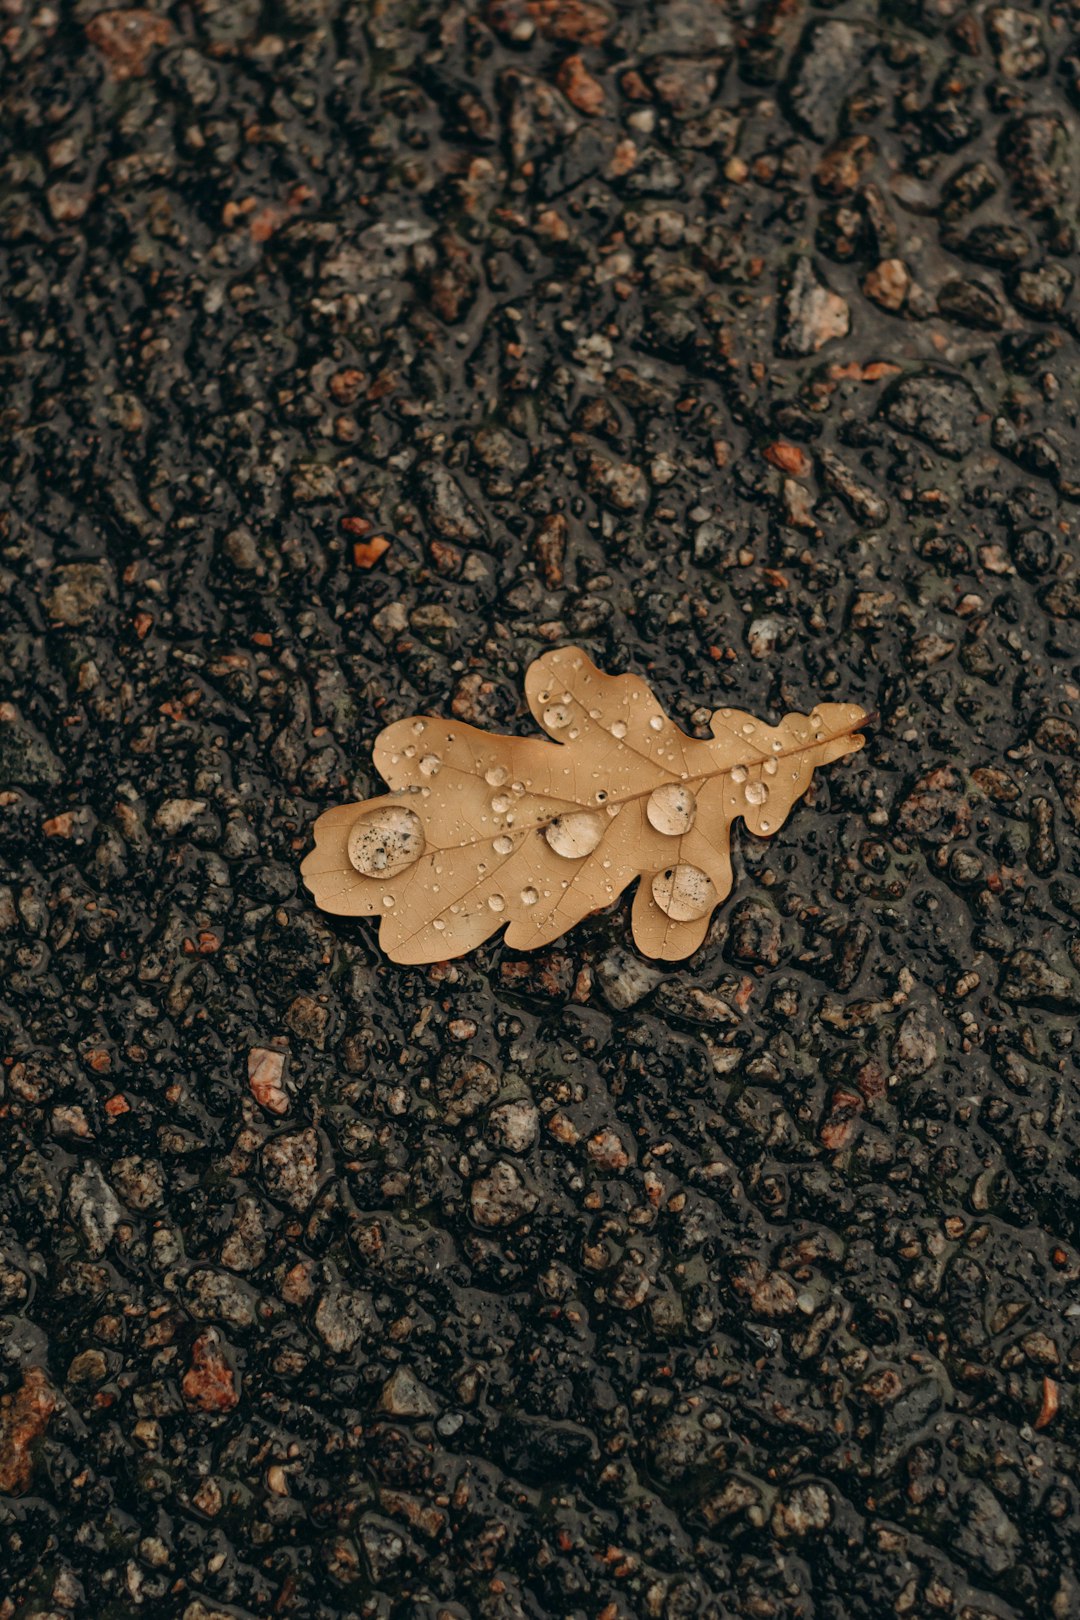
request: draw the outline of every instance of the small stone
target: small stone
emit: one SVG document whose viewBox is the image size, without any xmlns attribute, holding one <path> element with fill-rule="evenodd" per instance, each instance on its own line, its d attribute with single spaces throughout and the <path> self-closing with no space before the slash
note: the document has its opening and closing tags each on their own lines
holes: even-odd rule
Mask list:
<svg viewBox="0 0 1080 1620">
<path fill-rule="evenodd" d="M 1012 953 L 1005 962 L 999 986 L 1000 993 L 1004 999 L 1026 1006 L 1041 1007 L 1051 1011 L 1075 1013 L 1080 1011 L 1080 990 L 1075 982 L 1052 967 L 1041 952 L 1029 949 L 1021 949 Z"/>
<path fill-rule="evenodd" d="M 319 1144 L 315 1129 L 310 1128 L 274 1137 L 264 1144 L 261 1153 L 263 1172 L 271 1196 L 297 1210 L 306 1210 L 316 1198 L 319 1184 L 318 1168 Z"/>
<path fill-rule="evenodd" d="M 73 1217 L 82 1229 L 89 1253 L 96 1258 L 104 1253 L 122 1217 L 122 1210 L 119 1201 L 96 1164 L 91 1164 L 72 1176 L 68 1191 L 68 1202 Z"/>
<path fill-rule="evenodd" d="M 826 286 L 818 277 L 810 260 L 803 256 L 797 262 L 781 301 L 777 348 L 782 355 L 804 357 L 816 353 L 826 344 L 846 335 L 850 327 L 850 312 L 845 300 Z"/>
<path fill-rule="evenodd" d="M 118 83 L 147 75 L 151 52 L 167 44 L 173 35 L 171 25 L 166 18 L 150 10 L 136 8 L 131 10 L 116 10 L 97 12 L 85 26 L 87 40 L 99 50 L 107 62 L 112 78 Z"/>
<path fill-rule="evenodd" d="M 209 1414 L 225 1412 L 234 1408 L 239 1402 L 239 1376 L 228 1363 L 222 1351 L 220 1338 L 215 1330 L 211 1329 L 199 1334 L 192 1346 L 190 1364 L 184 1375 L 181 1386 L 183 1397 L 189 1407 Z"/>
<path fill-rule="evenodd" d="M 1046 71 L 1048 64 L 1047 52 L 1043 43 L 1041 22 L 1037 14 L 1008 7 L 992 7 L 985 13 L 986 28 L 1000 71 L 1008 77 L 1016 79 L 1025 79 L 1039 76 Z"/>
<path fill-rule="evenodd" d="M 631 1162 L 630 1156 L 617 1132 L 609 1128 L 603 1128 L 587 1140 L 586 1149 L 589 1159 L 598 1169 L 616 1172 L 626 1169 Z"/>
<path fill-rule="evenodd" d="M 899 1027 L 892 1049 L 892 1062 L 902 1076 L 909 1077 L 923 1074 L 929 1071 L 936 1061 L 938 1053 L 937 1039 L 928 1022 L 926 1015 L 921 1009 L 915 1008 L 906 1014 Z"/>
<path fill-rule="evenodd" d="M 785 97 L 793 122 L 806 133 L 822 142 L 833 133 L 843 105 L 842 87 L 853 86 L 853 80 L 873 49 L 873 39 L 867 31 L 842 20 L 830 19 L 808 23 L 792 60 L 785 87 Z"/>
<path fill-rule="evenodd" d="M 526 1099 L 516 1099 L 498 1105 L 492 1109 L 488 1117 L 487 1134 L 495 1145 L 507 1151 L 519 1154 L 526 1152 L 537 1140 L 539 1132 L 539 1111 L 532 1102 Z"/>
<path fill-rule="evenodd" d="M 796 1486 L 785 1498 L 778 1500 L 773 1510 L 772 1521 L 773 1532 L 780 1538 L 801 1537 L 827 1529 L 833 1517 L 830 1495 L 824 1486 L 813 1483 Z"/>
<path fill-rule="evenodd" d="M 44 1433 L 57 1404 L 57 1398 L 43 1369 L 30 1365 L 23 1373 L 20 1387 L 13 1393 L 0 1398 L 0 1493 L 18 1496 L 26 1493 L 30 1488 L 33 1476 L 35 1443 Z"/>
<path fill-rule="evenodd" d="M 372 1334 L 378 1327 L 377 1319 L 368 1298 L 361 1293 L 343 1288 L 332 1288 L 322 1295 L 316 1307 L 314 1323 L 317 1332 L 329 1350 L 338 1355 L 348 1354 L 365 1334 Z"/>
<path fill-rule="evenodd" d="M 164 801 L 159 807 L 154 816 L 154 825 L 170 836 L 175 836 L 184 831 L 208 809 L 208 801 L 200 798 L 177 798 Z"/>
<path fill-rule="evenodd" d="M 882 413 L 892 426 L 916 436 L 950 459 L 958 459 L 972 451 L 977 441 L 976 419 L 979 409 L 978 401 L 966 381 L 950 374 L 926 371 L 901 378 L 886 395 L 882 405 Z"/>
<path fill-rule="evenodd" d="M 480 518 L 463 493 L 452 473 L 440 462 L 429 460 L 419 464 L 415 473 L 418 500 L 426 521 L 441 539 L 474 544 L 481 543 L 486 536 Z"/>
<path fill-rule="evenodd" d="M 777 966 L 780 960 L 783 939 L 781 921 L 777 912 L 763 900 L 752 896 L 738 904 L 731 917 L 729 942 L 730 952 L 734 960 L 754 965 Z"/>
<path fill-rule="evenodd" d="M 653 990 L 662 981 L 663 973 L 651 966 L 639 957 L 616 947 L 596 966 L 597 979 L 601 990 L 609 1005 L 616 1011 L 623 1011 L 635 1005 Z"/>
<path fill-rule="evenodd" d="M 470 1194 L 471 1213 L 474 1220 L 481 1227 L 496 1228 L 510 1225 L 531 1213 L 537 1205 L 538 1197 L 526 1187 L 516 1167 L 508 1161 L 500 1160 L 474 1182 Z"/>
<path fill-rule="evenodd" d="M 439 1410 L 438 1404 L 431 1393 L 408 1368 L 399 1366 L 383 1386 L 378 1403 L 379 1409 L 393 1416 L 412 1418 L 435 1417 Z"/>
<path fill-rule="evenodd" d="M 280 1115 L 288 1111 L 289 1098 L 282 1084 L 285 1064 L 285 1053 L 276 1049 L 261 1047 L 254 1047 L 249 1050 L 247 1064 L 249 1089 L 257 1102 L 272 1113 Z"/>
<path fill-rule="evenodd" d="M 880 261 L 864 278 L 863 290 L 868 298 L 884 310 L 895 313 L 902 309 L 907 299 L 912 282 L 910 271 L 902 259 L 892 258 Z"/>
<path fill-rule="evenodd" d="M 113 591 L 113 574 L 109 564 L 97 562 L 68 564 L 55 570 L 53 587 L 45 600 L 46 612 L 52 621 L 70 627 L 85 625 L 95 619 Z"/>
</svg>

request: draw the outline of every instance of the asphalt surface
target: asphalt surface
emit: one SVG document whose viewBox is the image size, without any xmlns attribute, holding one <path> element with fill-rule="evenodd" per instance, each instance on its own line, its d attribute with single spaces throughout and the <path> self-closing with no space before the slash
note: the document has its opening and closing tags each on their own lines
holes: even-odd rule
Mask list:
<svg viewBox="0 0 1080 1620">
<path fill-rule="evenodd" d="M 1070 1620 L 1079 1613 L 1080 1129 L 1077 1112 L 1078 916 L 1076 112 L 1080 59 L 1068 6 L 1033 12 L 933 1 L 733 11 L 705 1 L 451 0 L 447 3 L 219 0 L 122 13 L 12 1 L 0 30 L 0 477 L 0 1125 L 0 1620 L 390 1620 L 881 1620 Z M 775 838 L 735 832 L 736 886 L 694 958 L 666 968 L 635 955 L 625 900 L 534 957 L 491 944 L 456 964 L 402 969 L 381 958 L 371 925 L 321 917 L 297 877 L 319 811 L 376 790 L 370 746 L 384 724 L 417 712 L 529 732 L 521 676 L 540 650 L 575 641 L 609 671 L 638 670 L 688 732 L 726 702 L 771 719 L 828 699 L 878 712 L 866 750 L 829 770 Z"/>
</svg>

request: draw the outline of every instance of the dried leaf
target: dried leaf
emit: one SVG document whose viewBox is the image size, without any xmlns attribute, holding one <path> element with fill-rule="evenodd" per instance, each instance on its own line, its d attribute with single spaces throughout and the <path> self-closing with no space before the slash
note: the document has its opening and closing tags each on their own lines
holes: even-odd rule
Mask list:
<svg viewBox="0 0 1080 1620">
<path fill-rule="evenodd" d="M 809 786 L 814 769 L 858 750 L 864 741 L 856 729 L 868 716 L 854 704 L 821 704 L 808 716 L 792 713 L 774 728 L 737 709 L 715 711 L 710 741 L 691 739 L 667 717 L 640 676 L 606 676 L 576 647 L 546 653 L 527 670 L 525 685 L 530 711 L 552 740 L 493 735 L 457 722 L 427 717 L 404 718 L 385 729 L 376 741 L 373 758 L 391 793 L 329 810 L 315 822 L 315 848 L 303 862 L 302 873 L 320 908 L 344 916 L 381 916 L 380 945 L 399 963 L 433 962 L 463 955 L 505 925 L 507 945 L 525 951 L 550 943 L 591 913 L 612 903 L 634 879 L 641 877 L 631 913 L 635 943 L 647 956 L 672 960 L 688 956 L 704 939 L 712 911 L 731 889 L 730 826 L 739 815 L 757 836 L 774 833 Z"/>
</svg>

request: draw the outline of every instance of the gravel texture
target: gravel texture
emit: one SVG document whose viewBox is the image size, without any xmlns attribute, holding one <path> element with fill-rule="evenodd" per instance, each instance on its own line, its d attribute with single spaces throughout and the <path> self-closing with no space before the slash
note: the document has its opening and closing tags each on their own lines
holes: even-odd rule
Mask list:
<svg viewBox="0 0 1080 1620">
<path fill-rule="evenodd" d="M 0 1620 L 639 1620 L 1072 1620 L 1079 1612 L 1080 1139 L 1074 1041 L 1079 1009 L 1076 271 L 1078 43 L 1072 13 L 937 1 L 731 10 L 707 0 L 201 0 L 150 11 L 11 0 L 2 22 L 0 739 L 3 1178 L 0 1199 Z M 374 790 L 369 749 L 382 725 L 417 710 L 523 730 L 522 670 L 541 649 L 573 639 L 609 670 L 639 669 L 688 731 L 727 701 L 775 718 L 829 697 L 878 711 L 869 748 L 817 777 L 810 799 L 767 844 L 736 834 L 737 886 L 694 959 L 666 970 L 633 954 L 625 902 L 534 958 L 491 945 L 460 963 L 412 971 L 382 961 L 370 926 L 321 918 L 297 882 L 317 812 Z"/>
</svg>

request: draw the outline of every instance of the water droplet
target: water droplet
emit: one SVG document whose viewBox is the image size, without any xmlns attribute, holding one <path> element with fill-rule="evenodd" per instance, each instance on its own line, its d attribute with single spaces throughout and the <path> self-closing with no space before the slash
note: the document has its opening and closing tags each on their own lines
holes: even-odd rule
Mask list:
<svg viewBox="0 0 1080 1620">
<path fill-rule="evenodd" d="M 653 897 L 659 908 L 674 921 L 680 922 L 701 919 L 717 904 L 717 891 L 707 873 L 692 865 L 681 863 L 665 871 L 654 874 L 651 885 Z"/>
<path fill-rule="evenodd" d="M 525 793 L 526 788 L 523 782 L 514 780 L 511 784 L 511 792 L 515 795 L 519 796 Z"/>
<path fill-rule="evenodd" d="M 767 833 L 771 827 L 771 823 L 767 820 L 762 819 L 760 822 L 760 826 L 762 831 Z"/>
<path fill-rule="evenodd" d="M 649 719 L 649 725 L 652 730 L 657 732 L 663 729 L 664 722 L 662 716 L 655 715 Z"/>
<path fill-rule="evenodd" d="M 491 799 L 491 808 L 494 813 L 498 814 L 502 814 L 508 810 L 511 801 L 506 795 L 497 795 Z"/>
<path fill-rule="evenodd" d="M 625 737 L 627 732 L 627 727 L 625 723 L 621 721 L 616 721 L 611 725 L 610 730 L 612 736 L 619 740 Z"/>
<path fill-rule="evenodd" d="M 694 823 L 697 807 L 695 795 L 681 783 L 669 783 L 656 788 L 649 796 L 646 806 L 647 818 L 654 829 L 665 835 L 675 836 L 688 832 Z"/>
<path fill-rule="evenodd" d="M 426 729 L 426 722 L 422 720 L 418 719 L 413 724 L 411 729 L 414 735 L 422 735 Z"/>
<path fill-rule="evenodd" d="M 771 746 L 774 752 L 779 753 L 782 749 L 782 741 L 779 739 L 773 739 Z"/>
<path fill-rule="evenodd" d="M 426 777 L 433 777 L 440 771 L 442 764 L 441 758 L 435 754 L 428 754 L 421 758 L 418 769 Z"/>
<path fill-rule="evenodd" d="M 603 804 L 607 801 L 608 795 L 607 790 L 601 789 L 597 791 L 595 796 L 598 804 Z"/>
<path fill-rule="evenodd" d="M 408 759 L 412 759 L 416 756 L 417 750 L 416 745 L 410 744 L 403 749 L 404 757 Z"/>
<path fill-rule="evenodd" d="M 558 703 L 544 709 L 542 717 L 544 726 L 550 730 L 558 730 L 567 727 L 572 719 L 572 711 L 566 704 Z"/>
<path fill-rule="evenodd" d="M 743 724 L 742 729 L 743 734 L 748 736 L 752 734 L 756 729 L 753 722 L 747 722 Z"/>
<path fill-rule="evenodd" d="M 487 903 L 490 909 L 495 912 L 502 912 L 505 908 L 506 903 L 504 897 L 500 894 L 496 894 L 489 895 Z"/>
<path fill-rule="evenodd" d="M 388 894 L 383 896 L 382 902 L 384 907 L 388 909 L 392 908 L 396 902 L 395 896 L 391 894 Z"/>
<path fill-rule="evenodd" d="M 591 853 L 600 842 L 604 831 L 604 824 L 598 816 L 589 812 L 577 812 L 558 817 L 545 828 L 544 835 L 549 847 L 558 855 L 572 859 L 580 859 Z"/>
<path fill-rule="evenodd" d="M 601 711 L 598 709 L 589 709 L 589 718 L 594 721 L 598 721 L 601 717 Z"/>
<path fill-rule="evenodd" d="M 761 805 L 767 800 L 769 790 L 764 782 L 756 780 L 747 783 L 745 789 L 745 797 L 748 803 L 754 805 Z"/>
<path fill-rule="evenodd" d="M 733 766 L 730 773 L 731 779 L 735 784 L 740 785 L 746 781 L 748 773 L 746 767 L 740 764 Z"/>
<path fill-rule="evenodd" d="M 359 818 L 350 831 L 347 848 L 349 861 L 362 875 L 370 877 L 394 876 L 415 863 L 424 852 L 425 840 L 422 823 L 414 812 L 399 805 L 390 805 L 385 808 L 371 810 Z"/>
<path fill-rule="evenodd" d="M 493 787 L 500 787 L 506 780 L 508 773 L 505 767 L 501 765 L 497 765 L 488 769 L 485 775 L 485 780 L 487 784 Z"/>
<path fill-rule="evenodd" d="M 501 835 L 493 840 L 493 848 L 496 853 L 503 856 L 510 854 L 513 849 L 513 841 L 511 837 L 505 835 Z"/>
<path fill-rule="evenodd" d="M 778 766 L 776 759 L 767 759 L 763 765 L 763 769 L 766 774 L 771 776 L 777 774 Z"/>
<path fill-rule="evenodd" d="M 446 925 L 444 920 L 440 918 L 433 919 L 432 925 L 435 930 L 442 931 Z"/>
<path fill-rule="evenodd" d="M 522 903 L 529 908 L 538 902 L 539 896 L 538 891 L 533 887 L 530 886 L 523 889 L 520 896 Z"/>
</svg>

